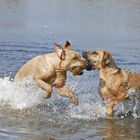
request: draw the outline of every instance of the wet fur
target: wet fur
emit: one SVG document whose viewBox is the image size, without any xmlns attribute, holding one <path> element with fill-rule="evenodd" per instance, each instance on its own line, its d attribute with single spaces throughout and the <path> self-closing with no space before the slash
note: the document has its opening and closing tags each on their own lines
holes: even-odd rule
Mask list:
<svg viewBox="0 0 140 140">
<path fill-rule="evenodd" d="M 107 115 L 108 117 L 112 117 L 113 115 L 113 110 L 114 106 L 117 102 L 122 101 L 126 98 L 128 97 L 127 92 L 130 89 L 140 89 L 140 74 L 128 72 L 123 69 L 119 68 L 118 67 L 112 57 L 111 53 L 105 51 L 99 50 L 98 50 L 94 52 L 85 52 L 84 51 L 83 56 L 89 63 L 89 60 L 92 67 L 99 70 L 99 74 L 100 80 L 98 90 L 99 94 L 103 101 L 104 100 L 108 100 L 107 109 Z"/>
<path fill-rule="evenodd" d="M 85 60 L 81 59 L 80 54 L 77 52 L 72 50 L 72 49 L 71 45 L 69 41 L 66 41 L 64 48 L 57 44 L 54 45 L 54 48 L 55 52 L 53 53 L 41 55 L 34 58 L 25 63 L 19 70 L 16 75 L 14 80 L 16 81 L 20 80 L 29 76 L 31 76 L 36 80 L 38 84 L 42 89 L 46 91 L 45 98 L 50 98 L 52 93 L 52 88 L 55 87 L 58 92 L 62 95 L 65 95 L 71 97 L 72 101 L 74 104 L 78 104 L 78 100 L 77 98 L 71 90 L 65 86 L 65 84 L 67 77 L 67 71 L 71 71 L 73 74 L 74 75 L 81 75 L 83 70 L 85 67 Z"/>
</svg>

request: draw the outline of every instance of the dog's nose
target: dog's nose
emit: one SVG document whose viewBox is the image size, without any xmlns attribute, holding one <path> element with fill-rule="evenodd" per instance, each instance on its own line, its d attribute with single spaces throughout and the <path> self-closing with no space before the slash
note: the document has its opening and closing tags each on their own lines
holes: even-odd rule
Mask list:
<svg viewBox="0 0 140 140">
<path fill-rule="evenodd" d="M 82 70 L 79 74 L 79 75 L 83 75 L 83 71 Z"/>
<path fill-rule="evenodd" d="M 88 71 L 94 70 L 93 66 L 90 61 L 86 61 L 86 65 L 85 69 Z"/>
<path fill-rule="evenodd" d="M 85 59 L 87 56 L 87 52 L 82 52 L 82 55 Z"/>
</svg>

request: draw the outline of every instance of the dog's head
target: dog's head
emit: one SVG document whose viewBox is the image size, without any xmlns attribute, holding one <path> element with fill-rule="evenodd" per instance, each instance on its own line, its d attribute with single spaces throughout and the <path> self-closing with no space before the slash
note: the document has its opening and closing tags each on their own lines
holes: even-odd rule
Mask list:
<svg viewBox="0 0 140 140">
<path fill-rule="evenodd" d="M 87 64 L 86 69 L 89 70 L 101 69 L 106 67 L 114 63 L 115 64 L 112 58 L 111 53 L 110 53 L 106 51 L 98 50 L 91 52 L 83 52 L 82 55 L 87 61 Z"/>
<path fill-rule="evenodd" d="M 69 41 L 66 41 L 66 42 L 63 49 L 60 45 L 56 44 L 55 44 L 54 48 L 57 55 L 60 59 L 60 68 L 67 71 L 71 71 L 75 77 L 76 74 L 77 75 L 82 75 L 83 73 L 83 69 L 85 69 L 86 64 L 85 60 L 81 59 L 80 53 L 76 52 L 77 51 L 72 50 L 72 47 Z"/>
</svg>

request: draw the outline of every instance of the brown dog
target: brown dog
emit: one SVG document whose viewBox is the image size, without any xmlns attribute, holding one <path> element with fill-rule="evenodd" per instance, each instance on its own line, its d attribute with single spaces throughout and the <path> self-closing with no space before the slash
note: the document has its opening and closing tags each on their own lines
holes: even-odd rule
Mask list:
<svg viewBox="0 0 140 140">
<path fill-rule="evenodd" d="M 85 67 L 85 60 L 81 59 L 80 54 L 77 52 L 72 50 L 72 49 L 71 45 L 69 41 L 67 41 L 63 49 L 60 45 L 55 44 L 54 48 L 55 50 L 55 52 L 53 53 L 41 55 L 34 58 L 30 60 L 22 66 L 15 76 L 15 81 L 17 81 L 26 77 L 31 76 L 36 80 L 39 86 L 46 91 L 45 98 L 50 98 L 52 93 L 52 87 L 55 87 L 57 90 L 61 95 L 65 95 L 71 97 L 72 101 L 74 104 L 78 104 L 78 100 L 71 90 L 66 87 L 65 84 L 67 77 L 67 71 L 71 71 L 73 74 L 74 75 L 81 75 L 83 74 L 83 70 Z"/>
<path fill-rule="evenodd" d="M 88 64 L 86 69 L 88 70 L 97 69 L 99 70 L 99 76 L 100 80 L 99 87 L 99 94 L 103 100 L 106 99 L 108 99 L 107 112 L 108 117 L 112 117 L 113 113 L 113 108 L 116 103 L 123 100 L 128 97 L 127 92 L 128 90 L 132 88 L 135 89 L 140 89 L 140 74 L 135 73 L 131 73 L 124 70 L 120 68 L 118 68 L 111 55 L 111 53 L 105 51 L 99 50 L 92 52 L 83 52 L 83 57 L 87 60 Z"/>
</svg>

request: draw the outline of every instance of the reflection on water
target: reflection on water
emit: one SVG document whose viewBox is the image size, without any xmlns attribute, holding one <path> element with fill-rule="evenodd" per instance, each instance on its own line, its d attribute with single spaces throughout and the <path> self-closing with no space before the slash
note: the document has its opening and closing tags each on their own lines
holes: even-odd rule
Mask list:
<svg viewBox="0 0 140 140">
<path fill-rule="evenodd" d="M 52 51 L 53 42 L 62 43 L 66 40 L 71 40 L 75 50 L 82 51 L 93 50 L 96 48 L 102 48 L 111 51 L 119 66 L 134 71 L 140 71 L 140 7 L 140 0 L 105 0 L 107 1 L 99 0 L 50 0 L 0 0 L 0 57 L 1 61 L 0 74 L 1 78 L 9 74 L 13 77 L 20 66 L 29 59 L 37 55 Z M 15 106 L 22 105 L 22 107 L 31 105 L 34 107 L 26 110 L 10 109 L 6 107 L 1 107 L 0 112 L 0 129 L 1 127 L 0 136 L 1 139 L 15 139 L 19 138 L 28 139 L 43 139 L 56 140 L 60 139 L 85 140 L 102 140 L 118 140 L 123 139 L 140 140 L 139 132 L 140 128 L 139 119 L 129 118 L 121 119 L 117 118 L 113 121 L 104 119 L 99 119 L 105 112 L 96 104 L 100 102 L 97 92 L 98 78 L 96 72 L 87 72 L 81 77 L 74 78 L 69 75 L 71 82 L 68 82 L 80 99 L 80 105 L 76 108 L 70 105 L 69 100 L 60 98 L 55 96 L 42 106 L 36 107 L 36 102 L 43 103 L 41 96 L 31 94 L 39 90 L 32 90 L 30 95 L 27 100 L 26 88 L 17 89 L 7 83 L 11 82 L 0 78 L 0 100 L 12 101 L 8 103 Z M 96 113 L 98 113 L 98 117 L 94 117 Z M 24 93 L 21 97 L 19 94 Z"/>
<path fill-rule="evenodd" d="M 98 133 L 98 135 L 102 136 L 103 140 L 117 140 L 121 139 L 126 140 L 131 139 L 131 140 L 135 139 L 139 139 L 140 135 L 138 133 L 136 136 L 136 134 L 139 130 L 138 131 L 139 127 L 139 121 L 135 120 L 132 121 L 132 117 L 131 119 L 128 119 L 127 122 L 123 120 L 114 120 L 116 121 L 111 120 L 107 120 L 103 122 L 102 121 L 101 127 L 100 125 L 98 129 L 100 130 L 96 133 Z M 134 128 L 138 128 L 136 130 L 132 129 Z M 127 126 L 129 123 L 129 127 Z"/>
</svg>

